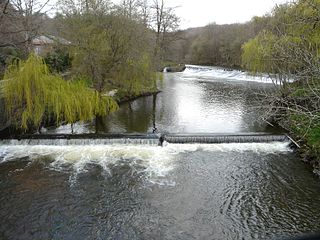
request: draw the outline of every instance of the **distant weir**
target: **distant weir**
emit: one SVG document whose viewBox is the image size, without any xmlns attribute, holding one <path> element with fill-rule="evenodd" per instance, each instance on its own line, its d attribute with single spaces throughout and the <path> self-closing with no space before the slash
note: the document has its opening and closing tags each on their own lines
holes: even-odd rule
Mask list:
<svg viewBox="0 0 320 240">
<path fill-rule="evenodd" d="M 82 134 L 78 135 L 64 134 L 48 134 L 44 135 L 41 134 L 37 135 L 27 135 L 13 136 L 10 138 L 4 138 L 0 139 L 0 145 L 78 145 L 104 145 L 125 144 L 134 145 L 158 145 L 162 146 L 164 142 L 175 144 L 211 144 L 234 143 L 262 143 L 291 141 L 287 135 L 254 134 L 176 134 L 147 134 L 145 135 L 141 134 L 137 135 L 115 134 Z"/>
</svg>

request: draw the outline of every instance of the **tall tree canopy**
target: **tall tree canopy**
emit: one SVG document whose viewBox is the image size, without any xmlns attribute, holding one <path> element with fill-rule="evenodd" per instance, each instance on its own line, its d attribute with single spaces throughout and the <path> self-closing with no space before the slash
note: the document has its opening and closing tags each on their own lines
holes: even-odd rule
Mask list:
<svg viewBox="0 0 320 240">
<path fill-rule="evenodd" d="M 72 67 L 73 73 L 86 77 L 92 81 L 92 85 L 99 93 L 114 89 L 121 89 L 127 91 L 145 91 L 154 87 L 156 79 L 155 71 L 155 67 L 153 63 L 153 47 L 152 34 L 150 30 L 133 16 L 133 6 L 129 6 L 132 12 L 129 16 L 127 12 L 115 7 L 109 3 L 102 4 L 95 0 L 82 3 L 82 1 L 68 1 L 62 0 L 60 4 L 63 4 L 62 13 L 60 17 L 61 29 L 64 37 L 71 41 L 71 53 L 73 57 Z"/>
</svg>

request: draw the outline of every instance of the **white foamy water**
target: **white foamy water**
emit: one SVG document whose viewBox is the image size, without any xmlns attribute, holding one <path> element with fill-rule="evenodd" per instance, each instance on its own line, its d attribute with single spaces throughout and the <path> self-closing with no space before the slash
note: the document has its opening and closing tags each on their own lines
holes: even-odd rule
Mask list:
<svg viewBox="0 0 320 240">
<path fill-rule="evenodd" d="M 146 145 L 128 145 L 121 144 L 117 145 L 72 145 L 68 146 L 56 145 L 0 145 L 0 163 L 18 160 L 23 158 L 27 158 L 32 161 L 36 161 L 44 159 L 50 162 L 48 167 L 54 170 L 59 171 L 71 170 L 76 174 L 87 171 L 87 166 L 90 164 L 94 164 L 100 166 L 105 172 L 109 174 L 111 173 L 110 168 L 114 166 L 125 164 L 130 166 L 133 170 L 138 169 L 137 171 L 143 171 L 150 182 L 158 184 L 174 185 L 175 184 L 163 179 L 174 167 L 173 158 L 174 154 L 169 153 L 168 149 L 156 146 Z M 72 181 L 74 181 L 74 175 Z"/>
<path fill-rule="evenodd" d="M 15 139 L 1 140 L 0 145 L 44 145 L 51 146 L 49 145 L 58 146 L 62 146 L 87 145 L 91 146 L 100 145 L 129 145 L 127 144 L 134 145 L 153 145 L 157 146 L 159 144 L 159 140 L 155 138 L 148 139 L 136 139 L 124 138 L 112 139 L 106 138 L 102 138 L 100 139 L 25 139 L 19 140 Z"/>
<path fill-rule="evenodd" d="M 290 147 L 290 142 L 271 142 L 269 143 L 235 143 L 213 144 L 174 144 L 164 143 L 165 148 L 167 148 L 168 152 L 175 153 L 180 153 L 200 151 L 213 152 L 248 152 L 248 151 L 257 153 L 266 154 L 272 154 L 292 152 L 292 150 Z"/>
<path fill-rule="evenodd" d="M 192 65 L 186 65 L 187 68 L 185 70 L 182 74 L 183 79 L 184 78 L 194 78 L 202 80 L 218 80 L 241 81 L 246 81 L 253 82 L 268 83 L 272 84 L 274 83 L 274 79 L 270 78 L 269 76 L 264 74 L 265 75 L 256 76 L 252 75 L 247 72 L 244 72 L 236 70 L 226 70 L 222 68 L 218 67 L 207 67 Z"/>
<path fill-rule="evenodd" d="M 115 164 L 121 160 L 129 160 L 133 162 L 139 162 L 148 169 L 158 175 L 163 176 L 172 169 L 173 157 L 178 154 L 183 153 L 199 151 L 218 152 L 240 152 L 250 151 L 259 153 L 274 154 L 292 151 L 289 146 L 289 142 L 254 143 L 240 143 L 218 144 L 170 144 L 165 142 L 163 147 L 148 145 L 127 145 L 123 144 L 115 145 L 72 145 L 68 146 L 56 145 L 52 146 L 46 145 L 0 145 L 0 162 L 10 161 L 27 157 L 32 160 L 44 157 L 49 157 L 52 161 L 51 166 L 57 167 L 67 164 L 76 165 L 80 162 L 85 163 L 97 163 L 104 167 L 106 163 L 109 164 Z"/>
<path fill-rule="evenodd" d="M 70 146 L 56 145 L 0 145 L 0 164 L 9 161 L 14 161 L 25 158 L 31 161 L 48 161 L 48 167 L 56 171 L 72 171 L 70 181 L 72 185 L 76 183 L 78 174 L 88 171 L 88 165 L 92 164 L 100 166 L 106 174 L 112 177 L 112 167 L 124 165 L 130 166 L 133 171 L 142 172 L 147 180 L 153 184 L 171 186 L 175 186 L 175 181 L 167 177 L 175 167 L 178 154 L 183 154 L 200 151 L 213 152 L 247 152 L 249 151 L 261 154 L 274 154 L 290 152 L 289 142 L 253 143 L 210 144 L 170 144 L 165 142 L 163 147 L 152 145 L 127 145 L 123 144 L 115 145 L 68 145 Z"/>
</svg>

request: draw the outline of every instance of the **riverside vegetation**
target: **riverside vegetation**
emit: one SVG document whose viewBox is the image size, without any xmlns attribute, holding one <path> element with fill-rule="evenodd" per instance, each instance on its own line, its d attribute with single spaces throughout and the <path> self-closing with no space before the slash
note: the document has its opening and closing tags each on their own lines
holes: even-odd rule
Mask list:
<svg viewBox="0 0 320 240">
<path fill-rule="evenodd" d="M 107 93 L 116 92 L 114 99 L 119 101 L 139 96 L 158 92 L 157 83 L 161 78 L 161 74 L 156 72 L 163 61 L 163 48 L 170 39 L 169 33 L 175 30 L 178 26 L 179 19 L 175 14 L 173 8 L 167 7 L 165 1 L 139 1 L 135 0 L 123 1 L 119 4 L 115 4 L 109 1 L 65 0 L 60 0 L 57 5 L 59 10 L 54 19 L 49 18 L 43 10 L 46 4 L 39 1 L 25 1 L 7 0 L 0 3 L 0 58 L 1 64 L 0 75 L 4 76 L 3 86 L 7 112 L 12 123 L 19 129 L 32 132 L 49 123 L 59 124 L 64 123 L 74 123 L 80 120 L 88 120 L 106 115 L 117 109 L 117 104 Z M 48 54 L 42 53 L 44 60 L 40 57 L 33 54 L 33 40 L 42 34 L 51 36 L 55 43 L 51 44 Z M 62 73 L 65 77 L 59 77 Z"/>
<path fill-rule="evenodd" d="M 46 79 L 50 76 L 57 79 L 56 73 L 68 71 L 69 87 L 74 84 L 84 89 L 89 87 L 91 91 L 89 95 L 98 94 L 101 101 L 109 91 L 117 89 L 117 99 L 137 96 L 144 93 L 157 91 L 156 82 L 160 77 L 155 72 L 165 65 L 184 63 L 213 65 L 248 70 L 256 74 L 268 72 L 279 86 L 279 91 L 265 96 L 265 115 L 263 119 L 271 120 L 290 131 L 304 148 L 304 154 L 319 169 L 320 129 L 320 85 L 319 80 L 320 70 L 320 0 L 300 0 L 276 6 L 272 12 L 243 24 L 219 25 L 213 23 L 203 27 L 177 31 L 179 19 L 175 14 L 174 8 L 167 7 L 164 0 L 149 1 L 145 0 L 125 0 L 118 4 L 107 1 L 59 0 L 59 10 L 55 17 L 51 18 L 41 11 L 44 5 L 34 0 L 34 5 L 29 7 L 20 1 L 8 0 L 1 3 L 0 21 L 0 60 L 2 70 L 16 59 L 26 59 L 31 50 L 31 42 L 34 37 L 43 34 L 55 35 L 68 40 L 68 44 L 57 43 L 53 50 L 45 58 L 51 73 L 45 73 Z M 18 119 L 20 126 L 27 127 L 29 121 L 34 125 L 39 125 L 41 113 L 48 111 L 44 105 L 34 118 L 28 120 L 28 113 Z M 68 116 L 58 112 L 50 112 L 59 121 L 73 122 L 84 116 L 76 112 Z M 91 118 L 97 115 L 98 109 L 90 109 Z M 113 103 L 109 110 L 114 109 Z M 21 112 L 27 105 L 23 105 Z M 5 76 L 10 76 L 9 71 Z"/>
<path fill-rule="evenodd" d="M 266 72 L 274 75 L 281 85 L 278 92 L 271 96 L 266 97 L 266 101 L 269 106 L 266 110 L 267 117 L 272 119 L 288 130 L 297 138 L 302 142 L 305 160 L 310 161 L 315 167 L 318 174 L 320 167 L 320 55 L 320 0 L 300 0 L 293 3 L 284 4 L 277 7 L 273 10 L 272 14 L 268 16 L 266 27 L 262 29 L 258 35 L 243 45 L 243 53 L 242 58 L 244 67 L 256 73 L 261 72 Z"/>
<path fill-rule="evenodd" d="M 12 123 L 16 124 L 18 128 L 27 129 L 36 127 L 38 130 L 47 122 L 54 122 L 59 125 L 63 122 L 68 123 L 73 123 L 80 120 L 85 121 L 91 120 L 93 116 L 103 116 L 117 109 L 117 103 L 111 97 L 99 95 L 99 92 L 89 88 L 86 83 L 78 79 L 66 81 L 56 74 L 50 74 L 48 68 L 44 62 L 40 57 L 31 54 L 26 61 L 18 61 L 9 66 L 4 76 L 4 94 L 6 110 L 9 117 Z"/>
</svg>

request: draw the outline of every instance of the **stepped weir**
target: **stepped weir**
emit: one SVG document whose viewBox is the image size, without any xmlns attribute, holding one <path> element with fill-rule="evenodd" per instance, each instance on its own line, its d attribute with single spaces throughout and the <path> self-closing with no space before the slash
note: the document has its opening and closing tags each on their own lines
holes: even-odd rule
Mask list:
<svg viewBox="0 0 320 240">
<path fill-rule="evenodd" d="M 8 138 L 0 138 L 0 145 L 97 145 L 120 144 L 149 145 L 158 145 L 162 146 L 164 142 L 175 144 L 211 144 L 234 143 L 257 143 L 280 142 L 291 141 L 291 139 L 286 135 L 256 134 L 78 134 L 74 135 L 70 134 L 38 134 L 34 135 L 24 135 L 12 136 Z"/>
</svg>

